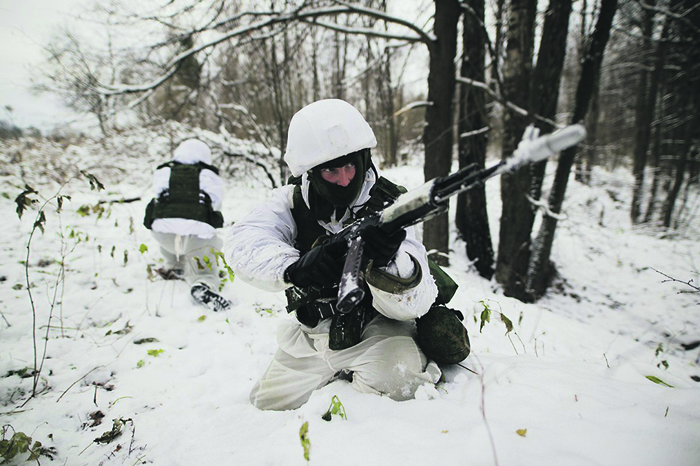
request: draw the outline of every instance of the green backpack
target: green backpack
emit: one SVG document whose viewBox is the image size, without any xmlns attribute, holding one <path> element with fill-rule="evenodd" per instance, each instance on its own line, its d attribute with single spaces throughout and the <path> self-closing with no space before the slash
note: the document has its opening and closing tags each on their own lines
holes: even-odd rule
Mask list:
<svg viewBox="0 0 700 466">
<path fill-rule="evenodd" d="M 170 167 L 169 187 L 156 198 L 152 199 L 147 206 L 144 219 L 144 226 L 150 229 L 154 220 L 161 218 L 179 218 L 195 220 L 208 224 L 215 228 L 223 228 L 223 216 L 221 212 L 213 210 L 212 201 L 208 194 L 200 189 L 199 180 L 200 172 L 204 169 L 209 169 L 218 175 L 218 170 L 213 166 L 200 162 L 196 164 L 186 164 L 173 161 L 157 166 L 157 169 Z"/>
</svg>

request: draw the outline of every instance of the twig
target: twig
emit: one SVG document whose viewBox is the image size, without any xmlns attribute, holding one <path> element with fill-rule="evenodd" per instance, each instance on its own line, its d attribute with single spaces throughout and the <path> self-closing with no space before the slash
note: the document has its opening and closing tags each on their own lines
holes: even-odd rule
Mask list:
<svg viewBox="0 0 700 466">
<path fill-rule="evenodd" d="M 9 328 L 10 326 L 11 328 L 11 325 L 7 319 L 6 318 L 3 312 L 1 310 L 0 312 L 0 317 L 1 315 L 3 319 Z"/>
<path fill-rule="evenodd" d="M 479 374 L 475 371 L 465 366 L 460 363 L 457 363 L 457 365 L 470 372 L 478 376 Z"/>
<path fill-rule="evenodd" d="M 499 466 L 495 442 L 486 416 L 485 401 L 485 388 L 484 376 L 485 370 L 483 366 L 477 357 L 477 361 L 481 367 L 482 371 L 479 377 L 481 386 L 481 402 L 480 409 L 484 423 L 486 427 L 490 442 L 494 459 L 495 466 Z"/>
<path fill-rule="evenodd" d="M 141 200 L 141 199 L 140 195 L 139 197 L 127 198 L 108 200 L 103 200 L 98 202 L 98 205 L 101 204 L 107 203 L 112 204 L 118 203 L 119 204 L 123 204 L 135 202 Z"/>
<path fill-rule="evenodd" d="M 695 291 L 682 290 L 678 292 L 678 294 L 689 293 L 700 293 L 700 287 L 696 286 L 692 284 L 693 279 L 686 281 L 679 280 L 666 274 L 655 269 L 652 266 L 651 269 L 667 278 L 667 280 L 663 280 L 662 283 L 675 282 L 683 284 L 688 286 Z"/>
<path fill-rule="evenodd" d="M 83 376 L 77 380 L 72 383 L 59 397 L 56 402 L 58 403 L 65 394 L 76 384 L 84 379 L 91 373 L 99 368 L 102 368 L 106 366 L 100 365 L 100 366 L 96 366 Z"/>
</svg>

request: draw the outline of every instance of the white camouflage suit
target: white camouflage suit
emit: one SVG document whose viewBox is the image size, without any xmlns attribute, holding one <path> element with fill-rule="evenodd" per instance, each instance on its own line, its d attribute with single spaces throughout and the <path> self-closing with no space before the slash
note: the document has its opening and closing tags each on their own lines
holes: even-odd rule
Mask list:
<svg viewBox="0 0 700 466">
<path fill-rule="evenodd" d="M 195 220 L 183 218 L 158 218 L 153 221 L 151 232 L 160 245 L 161 252 L 165 259 L 167 268 L 183 270 L 185 282 L 191 285 L 202 283 L 214 290 L 218 289 L 219 281 L 215 258 L 210 251 L 213 247 L 217 252 L 221 250 L 223 241 L 217 235 L 217 230 L 209 224 Z M 189 139 L 180 144 L 173 153 L 173 160 L 183 164 L 212 163 L 211 151 L 204 142 L 194 139 Z M 199 174 L 200 189 L 209 195 L 214 210 L 220 211 L 224 194 L 224 181 L 212 170 L 204 169 Z M 153 177 L 153 193 L 156 198 L 169 187 L 170 167 L 164 167 L 155 171 Z M 207 257 L 213 267 L 202 267 Z"/>
<path fill-rule="evenodd" d="M 252 403 L 260 409 L 269 410 L 295 409 L 304 404 L 315 390 L 324 386 L 340 371 L 353 372 L 352 384 L 359 392 L 389 395 L 394 400 L 412 399 L 418 387 L 425 383 L 437 383 L 441 373 L 437 365 L 427 359 L 414 340 L 415 330 L 414 319 L 426 313 L 436 298 L 437 288 L 428 268 L 425 247 L 417 240 L 414 229 L 410 227 L 395 259 L 381 270 L 405 279 L 415 273 L 412 255 L 422 269 L 422 279 L 415 287 L 393 294 L 374 286 L 371 272 L 367 280 L 378 316 L 365 326 L 360 343 L 347 349 L 334 351 L 329 348 L 329 328 L 331 319 L 322 320 L 314 329 L 302 324 L 295 319 L 284 319 L 277 330 L 278 349 L 269 366 L 252 390 L 250 397 Z M 283 274 L 288 267 L 299 259 L 300 253 L 293 245 L 298 232 L 291 211 L 294 186 L 286 185 L 273 191 L 267 203 L 259 206 L 229 229 L 224 248 L 227 262 L 238 278 L 264 290 L 281 291 L 293 285 L 284 281 Z M 356 211 L 369 200 L 369 191 L 376 181 L 376 171 L 367 169 L 362 189 L 352 208 Z M 319 222 L 330 233 L 336 232 L 343 227 L 345 218 L 327 223 Z M 308 206 L 309 181 L 306 173 L 302 179 L 302 194 Z"/>
</svg>

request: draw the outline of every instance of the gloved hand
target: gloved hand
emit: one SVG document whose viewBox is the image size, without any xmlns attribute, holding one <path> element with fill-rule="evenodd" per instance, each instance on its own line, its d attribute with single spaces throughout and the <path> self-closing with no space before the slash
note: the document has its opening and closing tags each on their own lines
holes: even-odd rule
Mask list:
<svg viewBox="0 0 700 466">
<path fill-rule="evenodd" d="M 371 226 L 362 231 L 361 236 L 364 243 L 364 252 L 367 258 L 373 259 L 375 265 L 381 267 L 385 266 L 395 257 L 400 246 L 406 237 L 406 232 L 403 228 L 391 235 L 385 232 L 376 226 Z"/>
<path fill-rule="evenodd" d="M 323 288 L 325 287 L 329 288 L 338 284 L 341 278 L 344 262 L 344 256 L 347 251 L 347 246 L 343 241 L 333 242 L 315 247 L 305 254 L 296 262 L 289 266 L 284 273 L 285 280 L 301 288 L 312 286 Z"/>
</svg>

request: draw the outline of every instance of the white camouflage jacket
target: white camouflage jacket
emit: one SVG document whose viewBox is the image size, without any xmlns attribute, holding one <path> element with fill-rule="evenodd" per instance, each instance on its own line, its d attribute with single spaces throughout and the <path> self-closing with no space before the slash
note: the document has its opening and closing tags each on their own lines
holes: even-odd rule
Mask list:
<svg viewBox="0 0 700 466">
<path fill-rule="evenodd" d="M 288 185 L 273 190 L 268 201 L 257 207 L 247 216 L 230 227 L 226 237 L 224 249 L 227 262 L 238 278 L 259 288 L 269 291 L 281 291 L 293 285 L 284 281 L 283 275 L 286 268 L 299 259 L 300 253 L 293 245 L 297 234 L 297 228 L 291 212 L 294 186 Z M 382 280 L 373 280 L 373 272 L 369 274 L 367 281 L 373 297 L 373 305 L 377 311 L 389 318 L 402 321 L 414 319 L 426 313 L 436 298 L 437 288 L 429 271 L 425 248 L 417 239 L 413 227 L 408 227 L 406 238 L 400 247 L 396 259 L 380 270 L 394 276 L 406 278 L 420 274 L 420 281 L 413 287 L 392 292 L 387 289 L 380 289 Z M 363 188 L 353 208 L 358 211 L 369 199 L 369 191 L 376 181 L 374 170 L 368 170 Z M 329 223 L 319 222 L 330 233 L 339 231 L 347 217 L 337 221 L 333 220 Z M 308 206 L 309 183 L 306 173 L 302 179 L 302 194 Z M 420 271 L 415 270 L 416 263 L 421 267 Z"/>
</svg>

